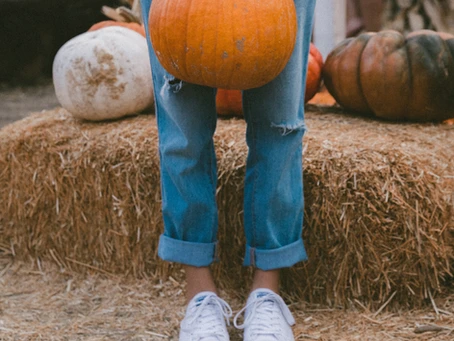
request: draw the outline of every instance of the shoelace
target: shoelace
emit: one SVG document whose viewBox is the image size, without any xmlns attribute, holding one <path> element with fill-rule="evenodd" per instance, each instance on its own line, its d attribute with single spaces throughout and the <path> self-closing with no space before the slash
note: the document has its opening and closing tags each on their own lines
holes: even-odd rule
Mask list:
<svg viewBox="0 0 454 341">
<path fill-rule="evenodd" d="M 223 334 L 223 328 L 222 321 L 218 317 L 224 318 L 229 326 L 229 320 L 233 313 L 231 308 L 228 303 L 214 294 L 208 294 L 199 304 L 195 304 L 191 313 L 192 317 L 186 321 L 190 325 L 196 323 L 192 332 L 193 337 L 197 340 L 203 340 L 203 338 L 216 336 L 221 337 Z M 220 311 L 221 316 L 218 315 Z"/>
<path fill-rule="evenodd" d="M 253 300 L 237 313 L 234 319 L 234 326 L 239 329 L 250 328 L 252 335 L 271 335 L 277 337 L 281 335 L 279 318 L 275 318 L 275 314 L 280 310 L 286 321 L 289 325 L 293 325 L 295 321 L 289 309 L 281 297 L 275 294 L 267 294 Z M 250 307 L 251 308 L 242 325 L 237 323 L 238 318 Z"/>
</svg>

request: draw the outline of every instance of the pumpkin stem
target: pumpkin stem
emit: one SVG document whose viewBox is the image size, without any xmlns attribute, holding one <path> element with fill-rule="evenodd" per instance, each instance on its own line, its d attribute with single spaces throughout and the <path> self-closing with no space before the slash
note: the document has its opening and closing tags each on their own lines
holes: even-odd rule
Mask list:
<svg viewBox="0 0 454 341">
<path fill-rule="evenodd" d="M 130 22 L 141 23 L 140 15 L 138 16 L 133 10 L 126 7 L 121 6 L 116 9 L 117 12 L 126 19 L 127 22 Z"/>
<path fill-rule="evenodd" d="M 132 3 L 130 8 L 123 6 L 114 9 L 114 8 L 107 6 L 103 6 L 101 10 L 102 13 L 109 18 L 119 22 L 134 23 L 142 24 L 140 8 L 140 4 L 139 0 L 128 1 Z"/>
<path fill-rule="evenodd" d="M 131 7 L 132 12 L 136 15 L 138 19 L 138 23 L 142 23 L 142 18 L 141 9 L 140 0 L 133 0 Z"/>
</svg>

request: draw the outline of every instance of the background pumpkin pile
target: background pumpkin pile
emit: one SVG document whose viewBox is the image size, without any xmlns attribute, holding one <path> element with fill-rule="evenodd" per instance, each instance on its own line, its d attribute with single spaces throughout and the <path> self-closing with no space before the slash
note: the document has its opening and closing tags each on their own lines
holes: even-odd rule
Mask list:
<svg viewBox="0 0 454 341">
<path fill-rule="evenodd" d="M 169 23 L 158 20 L 165 9 L 162 2 L 154 1 L 150 17 L 150 33 L 153 45 L 163 66 L 176 77 L 190 82 L 218 88 L 216 99 L 216 111 L 221 116 L 242 116 L 242 95 L 241 90 L 260 86 L 267 83 L 279 74 L 285 66 L 292 52 L 296 36 L 296 15 L 293 2 L 290 0 L 273 3 L 265 2 L 263 8 L 271 18 L 275 16 L 273 9 L 276 5 L 285 7 L 285 21 L 290 24 L 275 32 L 282 38 L 268 41 L 258 46 L 265 48 L 261 53 L 250 53 L 257 47 L 244 45 L 239 50 L 237 44 L 230 58 L 222 58 L 221 62 L 216 62 L 216 55 L 221 56 L 210 48 L 215 45 L 218 49 L 231 51 L 226 41 L 232 41 L 232 36 L 249 36 L 254 38 L 247 41 L 255 41 L 265 34 L 250 28 L 256 25 L 243 26 L 243 32 L 232 32 L 227 25 L 223 31 L 228 39 L 217 38 L 217 42 L 203 40 L 197 41 L 196 45 L 204 44 L 204 55 L 213 52 L 209 67 L 213 69 L 210 74 L 216 76 L 211 78 L 201 72 L 207 68 L 199 66 L 203 63 L 197 55 L 188 57 L 182 47 L 187 45 L 167 31 L 166 27 L 181 26 L 181 20 L 187 17 L 165 16 L 175 21 Z M 141 103 L 137 104 L 137 96 L 125 96 L 112 100 L 98 80 L 104 78 L 105 66 L 99 65 L 99 60 L 93 59 L 93 45 L 87 50 L 85 46 L 93 37 L 93 32 L 100 31 L 95 37 L 103 39 L 104 35 L 107 43 L 111 34 L 125 35 L 123 28 L 131 30 L 145 37 L 145 30 L 139 16 L 120 6 L 117 11 L 104 6 L 103 12 L 113 19 L 99 22 L 92 26 L 88 31 L 68 41 L 55 57 L 53 77 L 57 95 L 62 106 L 76 117 L 88 120 L 101 120 L 114 119 L 140 112 L 149 107 L 153 102 L 149 97 L 153 90 L 142 96 Z M 323 65 L 323 58 L 315 45 L 311 44 L 305 98 L 307 103 L 318 91 L 321 84 L 321 73 Z M 149 63 L 148 57 L 144 56 L 144 40 L 136 37 L 132 40 L 140 46 L 140 55 L 128 46 L 129 52 L 112 52 L 111 57 L 117 67 L 127 62 L 121 57 L 126 53 L 138 70 L 145 71 Z M 135 76 L 120 75 L 119 68 L 110 70 L 114 75 L 108 85 L 109 94 L 117 87 L 129 87 L 133 92 L 144 93 L 143 86 L 131 84 Z M 180 68 L 175 69 L 174 55 L 181 55 L 190 59 L 192 67 L 185 73 L 179 72 Z M 239 69 L 235 69 L 234 65 L 239 65 L 240 57 L 247 61 L 258 56 L 260 60 L 254 60 L 263 66 L 257 69 L 246 63 Z M 73 74 L 74 69 L 78 70 L 91 69 L 80 75 L 78 85 L 68 81 L 68 74 Z M 202 35 L 195 29 L 191 34 L 196 38 Z M 124 82 L 111 83 L 115 78 L 121 78 Z M 199 19 L 205 21 L 214 16 L 210 15 Z M 274 25 L 265 25 L 263 30 L 268 30 Z M 111 28 L 108 35 L 104 29 L 117 27 L 116 31 Z M 222 62 L 228 66 L 215 69 Z M 237 11 L 236 15 L 244 16 L 244 11 Z M 242 6 L 247 7 L 249 2 L 245 1 Z M 218 47 L 223 40 L 225 46 Z M 246 57 L 240 56 L 244 50 Z M 119 41 L 125 38 L 118 36 Z M 76 59 L 78 66 L 73 65 Z"/>
<path fill-rule="evenodd" d="M 384 119 L 398 121 L 441 121 L 454 117 L 454 36 L 447 33 L 424 30 L 415 31 L 405 36 L 397 31 L 385 30 L 377 33 L 368 32 L 352 38 L 345 39 L 333 49 L 324 62 L 319 50 L 311 43 L 309 58 L 305 97 L 306 103 L 313 98 L 323 84 L 339 105 L 348 111 Z M 197 45 L 204 44 L 205 53 L 211 54 L 209 61 L 212 65 L 214 77 L 208 77 L 197 67 L 202 61 L 196 56 L 187 55 L 181 51 L 183 38 L 166 31 L 169 23 L 158 20 L 165 8 L 162 1 L 154 1 L 150 18 L 150 33 L 155 49 L 159 51 L 158 56 L 164 67 L 175 76 L 192 83 L 208 85 L 218 88 L 216 99 L 216 109 L 219 116 L 243 116 L 241 89 L 260 86 L 274 78 L 283 68 L 288 59 L 294 39 L 294 24 L 289 24 L 285 29 L 284 36 L 289 36 L 284 48 L 276 54 L 271 55 L 265 51 L 264 56 L 269 59 L 273 57 L 271 69 L 263 69 L 267 72 L 255 73 L 248 67 L 235 71 L 231 78 L 231 67 L 215 69 L 220 64 L 215 61 L 221 55 L 207 46 L 214 41 L 197 41 Z M 61 88 L 71 88 L 61 80 L 66 78 L 56 74 L 54 67 L 54 81 L 56 85 L 57 95 L 63 107 L 78 117 L 90 120 L 112 119 L 140 112 L 152 105 L 153 99 L 139 106 L 133 105 L 132 101 L 136 101 L 134 96 L 120 99 L 127 102 L 113 110 L 108 106 L 99 105 L 91 110 L 86 107 L 92 105 L 89 98 L 82 98 L 85 105 L 79 112 L 74 105 L 67 104 L 74 92 L 69 91 L 65 98 L 59 94 Z M 145 29 L 138 16 L 127 17 L 133 22 L 120 22 L 115 13 L 114 20 L 107 20 L 96 24 L 80 36 L 86 36 L 91 32 L 115 26 L 134 31 L 145 37 Z M 181 55 L 187 58 L 193 67 L 187 73 L 175 68 L 174 55 Z M 149 63 L 148 57 L 142 54 L 134 60 L 135 67 L 145 70 Z M 87 64 L 94 62 L 82 55 L 78 58 Z M 140 39 L 141 51 L 145 51 L 145 39 Z M 253 35 L 257 33 L 250 29 L 241 33 Z M 133 87 L 138 92 L 143 92 L 143 87 Z M 113 59 L 121 58 L 121 54 L 114 54 Z M 151 85 L 147 96 L 152 96 Z M 192 34 L 200 36 L 195 28 Z M 96 84 L 86 79 L 86 84 Z M 292 2 L 286 2 L 284 6 L 290 6 Z M 225 33 L 231 38 L 232 32 Z M 203 16 L 199 20 L 209 20 Z M 133 82 L 131 77 L 126 83 Z M 118 59 L 118 65 L 124 62 Z"/>
</svg>

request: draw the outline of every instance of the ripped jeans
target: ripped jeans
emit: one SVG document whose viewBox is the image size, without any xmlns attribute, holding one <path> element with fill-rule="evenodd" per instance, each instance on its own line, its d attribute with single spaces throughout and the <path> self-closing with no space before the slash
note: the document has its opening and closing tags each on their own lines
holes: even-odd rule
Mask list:
<svg viewBox="0 0 454 341">
<path fill-rule="evenodd" d="M 302 141 L 305 130 L 304 117 L 304 99 L 306 75 L 315 0 L 295 0 L 298 17 L 298 33 L 296 45 L 290 60 L 281 74 L 275 79 L 262 87 L 243 91 L 243 103 L 245 119 L 247 123 L 246 136 L 248 151 L 244 189 L 244 226 L 246 241 L 244 265 L 266 270 L 288 267 L 307 258 L 302 236 L 303 216 Z M 148 12 L 152 0 L 141 0 L 142 12 L 147 34 L 150 58 L 152 68 L 159 141 L 162 205 L 164 231 L 159 240 L 158 255 L 165 260 L 199 267 L 207 266 L 217 259 L 217 237 L 218 221 L 216 201 L 216 182 L 217 178 L 216 159 L 213 138 L 217 122 L 215 101 L 216 89 L 182 82 L 167 73 L 162 67 L 156 57 L 150 42 L 148 31 Z"/>
</svg>

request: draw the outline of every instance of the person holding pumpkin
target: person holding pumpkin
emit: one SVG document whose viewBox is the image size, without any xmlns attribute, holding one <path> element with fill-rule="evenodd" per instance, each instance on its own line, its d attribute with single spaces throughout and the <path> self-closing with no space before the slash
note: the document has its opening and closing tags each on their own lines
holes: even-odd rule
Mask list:
<svg viewBox="0 0 454 341">
<path fill-rule="evenodd" d="M 307 258 L 302 238 L 303 215 L 302 162 L 302 139 L 305 131 L 304 116 L 304 98 L 308 56 L 310 44 L 315 0 L 294 0 L 297 23 L 296 41 L 289 60 L 277 77 L 265 85 L 243 91 L 244 116 L 247 123 L 246 139 L 249 150 L 246 168 L 244 199 L 244 223 L 246 242 L 244 265 L 255 267 L 252 287 L 245 306 L 234 318 L 235 328 L 244 329 L 244 341 L 294 341 L 292 326 L 295 322 L 289 309 L 279 294 L 279 274 L 281 268 L 290 267 Z M 152 0 L 141 0 L 142 15 L 147 34 L 154 89 L 159 138 L 161 169 L 162 210 L 164 222 L 164 233 L 160 236 L 158 254 L 164 260 L 183 264 L 187 282 L 186 294 L 188 301 L 185 317 L 181 323 L 180 341 L 229 341 L 226 323 L 233 314 L 229 304 L 219 297 L 209 265 L 217 260 L 217 252 L 216 159 L 213 140 L 217 120 L 215 102 L 216 88 L 193 84 L 176 78 L 166 71 L 159 61 L 150 39 L 149 16 Z M 240 325 L 238 320 L 244 312 L 244 323 Z"/>
</svg>

